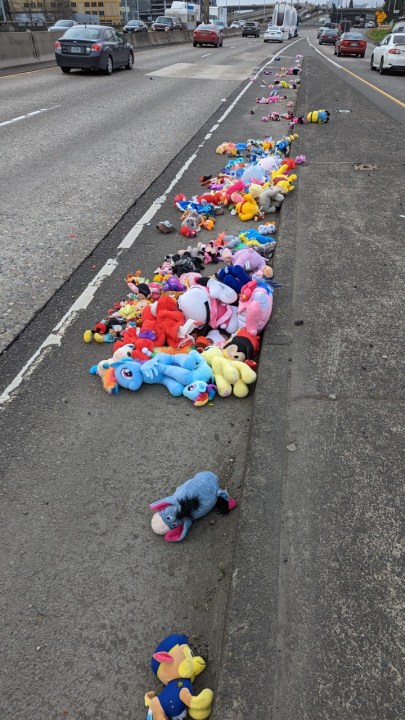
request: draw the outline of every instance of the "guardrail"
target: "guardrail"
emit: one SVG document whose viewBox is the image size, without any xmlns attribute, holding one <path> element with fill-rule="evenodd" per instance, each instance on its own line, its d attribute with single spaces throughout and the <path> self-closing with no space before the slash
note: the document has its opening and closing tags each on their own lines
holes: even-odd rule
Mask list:
<svg viewBox="0 0 405 720">
<path fill-rule="evenodd" d="M 0 44 L 0 69 L 6 69 L 51 61 L 55 59 L 54 50 L 54 45 L 59 36 L 55 33 L 36 31 L 38 32 L 22 32 L 2 33 Z M 193 31 L 184 31 L 162 32 L 150 31 L 146 33 L 138 33 L 126 34 L 129 43 L 135 48 L 141 48 L 183 43 L 192 41 Z M 233 36 L 241 34 L 241 30 L 231 30 L 227 29 L 224 36 Z"/>
</svg>

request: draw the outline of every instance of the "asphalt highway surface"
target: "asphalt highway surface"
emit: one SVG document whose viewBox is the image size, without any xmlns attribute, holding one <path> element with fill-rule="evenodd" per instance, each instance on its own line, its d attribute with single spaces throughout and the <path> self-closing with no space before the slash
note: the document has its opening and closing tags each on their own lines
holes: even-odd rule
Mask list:
<svg viewBox="0 0 405 720">
<path fill-rule="evenodd" d="M 193 48 L 191 44 L 159 48 L 136 53 L 134 70 L 118 71 L 109 77 L 76 71 L 65 77 L 58 68 L 0 77 L 0 170 L 1 184 L 0 207 L 0 254 L 3 279 L 1 292 L 0 349 L 4 348 L 47 301 L 162 171 L 234 90 L 271 52 L 267 43 L 237 36 L 227 39 L 222 48 Z M 29 301 L 26 294 L 27 283 L 29 287 Z"/>
<path fill-rule="evenodd" d="M 402 236 L 404 227 L 403 152 L 391 139 L 404 137 L 403 77 L 382 77 L 368 70 L 368 60 L 334 59 L 332 48 L 319 48 L 311 28 L 296 42 L 271 47 L 259 39 L 229 38 L 221 49 L 180 46 L 137 52 L 134 71 L 121 71 L 108 77 L 48 69 L 0 77 L 2 340 L 0 359 L 1 482 L 0 487 L 0 644 L 0 720 L 138 720 L 145 717 L 144 692 L 160 687 L 149 668 L 151 652 L 165 634 L 184 631 L 208 663 L 195 688 L 212 687 L 216 695 L 212 720 L 246 720 L 252 716 L 275 720 L 396 720 L 400 715 L 401 593 L 400 589 L 401 411 L 403 354 L 400 345 Z M 251 74 L 282 49 L 283 57 L 267 66 L 273 71 L 292 64 L 298 52 L 304 56 L 301 90 L 289 92 L 299 114 L 325 106 L 332 114 L 328 125 L 302 125 L 291 154 L 307 154 L 307 163 L 298 169 L 297 189 L 286 198 L 278 227 L 275 272 L 282 286 L 275 296 L 275 311 L 263 340 L 257 387 L 245 400 L 230 398 L 197 409 L 156 386 L 109 397 L 87 370 L 110 353 L 103 344 L 84 344 L 82 336 L 127 290 L 123 277 L 139 268 L 148 276 L 166 255 L 185 245 L 179 234 L 159 235 L 154 222 L 168 218 L 178 227 L 179 214 L 171 202 L 175 192 L 199 193 L 199 176 L 219 171 L 224 159 L 214 152 L 220 142 L 288 133 L 287 123 L 261 123 L 262 108 L 254 100 L 265 92 L 260 76 L 250 85 Z M 152 533 L 148 505 L 203 468 L 215 471 L 240 506 L 227 517 L 211 514 L 194 524 L 183 543 L 169 544 Z M 218 219 L 218 231 L 240 232 L 240 222 L 228 214 Z M 375 171 L 356 171 L 354 164 L 375 162 Z"/>
</svg>

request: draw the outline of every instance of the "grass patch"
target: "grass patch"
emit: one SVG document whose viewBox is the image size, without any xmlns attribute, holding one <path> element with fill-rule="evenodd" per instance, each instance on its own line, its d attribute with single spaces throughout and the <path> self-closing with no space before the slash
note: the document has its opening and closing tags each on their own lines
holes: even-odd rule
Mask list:
<svg viewBox="0 0 405 720">
<path fill-rule="evenodd" d="M 390 31 L 390 29 L 382 28 L 373 28 L 375 29 L 370 29 L 367 33 L 367 38 L 372 42 L 376 44 L 378 44 Z"/>
</svg>

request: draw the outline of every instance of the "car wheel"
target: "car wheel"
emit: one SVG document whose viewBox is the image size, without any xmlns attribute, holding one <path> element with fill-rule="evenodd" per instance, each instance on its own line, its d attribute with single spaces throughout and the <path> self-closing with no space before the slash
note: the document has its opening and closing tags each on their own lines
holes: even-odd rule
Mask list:
<svg viewBox="0 0 405 720">
<path fill-rule="evenodd" d="M 61 67 L 62 72 L 66 74 L 70 73 L 71 69 L 72 68 L 66 67 Z"/>
<path fill-rule="evenodd" d="M 382 56 L 380 63 L 379 69 L 379 73 L 382 75 L 386 73 L 386 69 L 384 67 L 384 61 Z"/>
<path fill-rule="evenodd" d="M 370 59 L 370 68 L 372 71 L 375 70 L 374 63 L 374 56 L 372 55 Z"/>
<path fill-rule="evenodd" d="M 128 58 L 128 62 L 125 66 L 125 69 L 130 70 L 132 69 L 134 62 L 134 57 L 132 52 L 130 52 Z"/>
<path fill-rule="evenodd" d="M 110 75 L 112 74 L 113 70 L 113 64 L 112 57 L 109 55 L 107 59 L 107 62 L 105 70 L 105 74 Z"/>
<path fill-rule="evenodd" d="M 197 47 L 197 42 L 193 41 L 193 47 Z"/>
</svg>

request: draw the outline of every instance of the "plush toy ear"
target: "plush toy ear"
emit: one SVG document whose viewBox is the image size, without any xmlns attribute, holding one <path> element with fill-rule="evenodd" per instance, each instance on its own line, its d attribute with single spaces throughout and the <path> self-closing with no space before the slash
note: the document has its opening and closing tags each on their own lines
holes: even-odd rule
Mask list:
<svg viewBox="0 0 405 720">
<path fill-rule="evenodd" d="M 172 542 L 174 542 L 178 541 L 182 539 L 183 525 L 180 525 L 175 528 L 167 532 L 164 536 L 165 541 Z"/>
<path fill-rule="evenodd" d="M 172 542 L 176 542 L 182 540 L 184 538 L 192 524 L 192 520 L 189 518 L 185 518 L 184 524 L 180 525 L 173 529 L 168 531 L 164 536 L 165 541 Z"/>
<path fill-rule="evenodd" d="M 160 663 L 169 663 L 173 662 L 174 659 L 169 653 L 162 651 L 153 654 L 153 659 Z"/>
<path fill-rule="evenodd" d="M 149 505 L 149 506 L 151 510 L 159 512 L 173 505 L 173 502 L 167 501 L 169 500 L 163 499 L 165 500 L 160 500 L 153 503 Z"/>
</svg>

